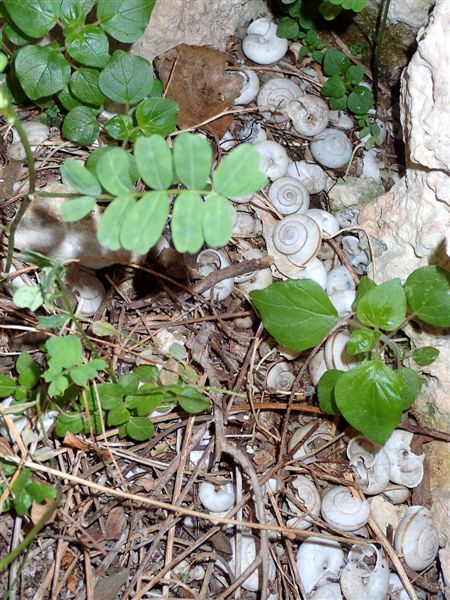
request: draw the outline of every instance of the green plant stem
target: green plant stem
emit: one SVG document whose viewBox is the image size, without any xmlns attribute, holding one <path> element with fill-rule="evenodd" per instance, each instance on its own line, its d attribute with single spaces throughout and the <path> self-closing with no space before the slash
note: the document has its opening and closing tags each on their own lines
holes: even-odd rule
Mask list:
<svg viewBox="0 0 450 600">
<path fill-rule="evenodd" d="M 383 0 L 380 15 L 380 19 L 378 24 L 374 54 L 373 63 L 373 89 L 375 109 L 378 111 L 378 90 L 379 72 L 381 52 L 382 44 L 386 28 L 387 18 L 391 0 Z"/>
<path fill-rule="evenodd" d="M 49 504 L 47 508 L 37 523 L 29 532 L 18 546 L 5 557 L 4 559 L 0 560 L 0 572 L 4 571 L 33 541 L 37 535 L 44 526 L 59 503 L 60 498 L 58 493 L 57 498 Z"/>
</svg>

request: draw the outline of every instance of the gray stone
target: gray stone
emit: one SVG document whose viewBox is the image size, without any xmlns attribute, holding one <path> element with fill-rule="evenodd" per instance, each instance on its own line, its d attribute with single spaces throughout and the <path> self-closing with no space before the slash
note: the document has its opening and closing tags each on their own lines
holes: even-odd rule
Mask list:
<svg viewBox="0 0 450 600">
<path fill-rule="evenodd" d="M 403 23 L 415 29 L 419 28 L 427 23 L 429 11 L 435 4 L 435 0 L 392 0 L 389 8 L 388 17 L 388 21 L 391 23 Z M 368 5 L 378 8 L 382 5 L 382 0 L 370 0 Z"/>
<path fill-rule="evenodd" d="M 382 185 L 371 178 L 361 178 L 348 176 L 344 179 L 339 181 L 329 189 L 328 193 L 331 211 L 334 213 L 350 208 L 359 208 L 367 204 L 380 196 L 384 193 L 384 189 Z"/>
</svg>

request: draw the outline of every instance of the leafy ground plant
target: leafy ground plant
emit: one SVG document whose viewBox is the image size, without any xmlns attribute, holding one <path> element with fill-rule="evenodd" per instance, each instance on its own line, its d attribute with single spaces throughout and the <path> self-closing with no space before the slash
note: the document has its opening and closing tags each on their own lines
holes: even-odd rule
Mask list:
<svg viewBox="0 0 450 600">
<path fill-rule="evenodd" d="M 426 266 L 412 272 L 403 286 L 398 278 L 377 285 L 366 276 L 360 281 L 354 305 L 355 315 L 341 321 L 326 292 L 313 280 L 293 280 L 276 283 L 263 290 L 251 292 L 251 298 L 268 332 L 281 344 L 296 351 L 301 351 L 320 346 L 330 333 L 339 326 L 348 326 L 351 336 L 346 348 L 348 354 L 360 360 L 360 364 L 346 371 L 329 370 L 321 377 L 318 387 L 318 398 L 321 409 L 327 414 L 340 414 L 356 429 L 377 443 L 383 444 L 400 421 L 403 412 L 412 406 L 424 381 L 416 371 L 402 364 L 406 359 L 393 337 L 408 321 L 439 327 L 450 327 L 450 274 L 438 266 Z M 416 349 L 411 358 L 421 367 L 430 364 L 438 357 L 438 350 L 431 347 Z"/>
</svg>

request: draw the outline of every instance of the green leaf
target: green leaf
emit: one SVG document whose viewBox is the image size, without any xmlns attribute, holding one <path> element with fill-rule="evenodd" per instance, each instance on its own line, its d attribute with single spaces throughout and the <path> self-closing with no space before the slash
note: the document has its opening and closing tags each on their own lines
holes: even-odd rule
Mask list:
<svg viewBox="0 0 450 600">
<path fill-rule="evenodd" d="M 57 95 L 58 100 L 63 107 L 68 111 L 69 111 L 78 106 L 82 106 L 82 102 L 76 99 L 70 92 L 68 86 L 65 86 Z"/>
<path fill-rule="evenodd" d="M 303 280 L 291 280 L 275 283 L 262 290 L 257 290 L 250 293 L 252 301 L 259 313 L 265 327 L 278 343 L 296 351 L 306 350 L 317 345 L 339 320 L 338 314 L 329 299 L 325 291 L 314 281 L 307 279 Z"/>
<path fill-rule="evenodd" d="M 15 68 L 20 83 L 27 96 L 32 100 L 36 100 L 43 97 L 50 96 L 58 92 L 68 83 L 70 76 L 70 66 L 62 54 L 50 46 L 34 46 L 30 45 L 22 48 L 18 51 L 15 60 Z"/>
<path fill-rule="evenodd" d="M 283 17 L 280 21 L 278 25 L 276 35 L 280 38 L 292 39 L 296 39 L 299 33 L 299 27 L 298 23 L 293 19 L 289 17 Z"/>
<path fill-rule="evenodd" d="M 155 432 L 153 423 L 149 419 L 145 417 L 131 417 L 127 424 L 126 430 L 128 435 L 135 441 L 145 441 L 149 439 L 154 436 Z"/>
<path fill-rule="evenodd" d="M 48 339 L 45 344 L 46 349 L 51 359 L 52 366 L 62 369 L 69 369 L 77 365 L 81 362 L 82 354 L 82 347 L 80 339 L 75 335 L 66 335 L 64 336 L 53 336 Z"/>
<path fill-rule="evenodd" d="M 19 516 L 25 516 L 32 505 L 33 499 L 30 493 L 25 489 L 27 484 L 22 481 L 22 475 L 26 474 L 27 479 L 30 478 L 28 470 L 22 472 L 13 484 L 12 489 L 14 496 L 14 507 L 16 511 Z"/>
<path fill-rule="evenodd" d="M 345 371 L 332 369 L 325 372 L 321 377 L 317 388 L 317 392 L 320 409 L 327 414 L 338 415 L 340 412 L 336 404 L 334 392 L 336 383 Z"/>
<path fill-rule="evenodd" d="M 341 76 L 337 75 L 333 75 L 325 82 L 321 90 L 321 94 L 326 97 L 331 97 L 339 99 L 345 95 L 346 91 L 346 87 L 343 81 Z"/>
<path fill-rule="evenodd" d="M 75 367 L 70 370 L 70 375 L 74 383 L 82 387 L 86 386 L 90 379 L 94 379 L 97 375 L 99 370 L 104 370 L 106 367 L 106 363 L 101 359 L 94 359 L 85 364 Z"/>
<path fill-rule="evenodd" d="M 211 171 L 213 156 L 212 150 L 208 141 L 202 137 L 198 135 L 186 132 L 181 134 L 175 138 L 173 150 L 173 154 L 175 170 L 178 178 L 181 183 L 188 188 L 199 190 L 204 189 Z"/>
<path fill-rule="evenodd" d="M 89 196 L 83 196 L 73 200 L 65 201 L 60 207 L 60 211 L 64 222 L 74 222 L 82 219 L 92 211 L 96 204 L 96 198 Z"/>
<path fill-rule="evenodd" d="M 64 375 L 59 375 L 52 379 L 48 389 L 48 393 L 50 397 L 60 396 L 68 389 L 69 385 L 69 380 Z"/>
<path fill-rule="evenodd" d="M 114 102 L 125 104 L 136 104 L 151 92 L 153 81 L 153 73 L 150 63 L 144 58 L 126 53 L 122 50 L 116 50 L 111 57 L 109 62 L 100 75 L 99 86 L 104 95 Z"/>
<path fill-rule="evenodd" d="M 450 327 L 450 273 L 437 266 L 425 266 L 412 272 L 407 279 L 405 285 L 405 289 L 408 302 L 413 310 L 421 320 L 436 327 Z"/>
<path fill-rule="evenodd" d="M 97 17 L 102 28 L 114 38 L 120 42 L 131 43 L 137 40 L 144 32 L 154 6 L 156 0 L 99 0 L 97 6 Z"/>
<path fill-rule="evenodd" d="M 202 219 L 204 204 L 199 194 L 192 192 L 186 191 L 179 194 L 174 204 L 172 213 L 171 226 L 171 230 L 173 243 L 176 250 L 181 253 L 187 252 L 192 253 L 198 252 L 202 246 L 204 242 L 202 223 Z"/>
<path fill-rule="evenodd" d="M 427 366 L 431 364 L 436 360 L 439 355 L 440 351 L 436 348 L 432 347 L 421 347 L 423 348 L 416 349 L 413 353 L 413 358 L 416 363 L 421 366 Z"/>
<path fill-rule="evenodd" d="M 373 101 L 374 101 L 372 92 L 368 87 L 357 85 L 349 95 L 347 102 L 348 109 L 352 112 L 357 115 L 361 115 L 367 113 L 373 105 Z"/>
<path fill-rule="evenodd" d="M 89 196 L 95 196 L 101 194 L 102 190 L 95 176 L 78 160 L 72 159 L 66 159 L 60 169 L 63 183 L 70 186 L 72 189 L 81 194 Z"/>
<path fill-rule="evenodd" d="M 396 278 L 388 281 L 368 291 L 357 303 L 357 317 L 364 324 L 387 331 L 394 331 L 399 328 L 405 319 L 406 315 L 406 300 L 405 293 L 401 284 L 400 279 Z"/>
<path fill-rule="evenodd" d="M 368 292 L 377 286 L 375 282 L 373 280 L 366 276 L 365 276 L 361 278 L 361 279 L 356 292 L 356 303 Z"/>
<path fill-rule="evenodd" d="M 39 284 L 34 286 L 24 286 L 20 288 L 15 291 L 13 297 L 13 301 L 16 306 L 20 308 L 27 308 L 32 311 L 36 311 L 44 303 L 45 299 L 42 288 Z"/>
<path fill-rule="evenodd" d="M 165 139 L 159 135 L 153 135 L 148 138 L 142 137 L 137 140 L 134 149 L 134 154 L 140 175 L 144 182 L 151 188 L 158 190 L 165 190 L 171 186 L 173 179 L 173 168 L 172 153 Z"/>
<path fill-rule="evenodd" d="M 63 23 L 72 26 L 76 26 L 81 25 L 92 8 L 95 0 L 61 0 L 61 11 L 60 18 Z"/>
<path fill-rule="evenodd" d="M 215 193 L 211 193 L 207 198 L 203 206 L 203 235 L 206 242 L 210 247 L 218 247 L 225 246 L 230 240 L 233 229 L 233 220 L 230 207 L 226 198 Z"/>
<path fill-rule="evenodd" d="M 70 91 L 74 96 L 85 104 L 95 107 L 101 106 L 105 100 L 105 98 L 101 92 L 99 86 L 99 80 L 100 74 L 98 69 L 83 67 L 73 72 L 69 82 L 69 87 Z"/>
<path fill-rule="evenodd" d="M 30 390 L 32 389 L 38 384 L 40 376 L 40 369 L 38 364 L 33 362 L 29 367 L 23 370 L 20 374 L 18 379 L 19 383 L 27 389 Z"/>
<path fill-rule="evenodd" d="M 179 111 L 179 106 L 175 101 L 167 98 L 154 97 L 143 100 L 136 108 L 135 114 L 138 125 L 146 137 L 154 134 L 158 134 L 162 136 L 167 136 L 175 130 L 177 120 Z"/>
<path fill-rule="evenodd" d="M 350 63 L 348 57 L 342 52 L 338 50 L 334 49 L 329 49 L 325 52 L 324 57 L 323 66 L 325 74 L 329 77 L 343 74 L 347 69 Z"/>
<path fill-rule="evenodd" d="M 159 371 L 157 367 L 153 365 L 140 365 L 134 369 L 134 374 L 138 377 L 141 382 L 146 383 L 152 384 L 156 382 L 159 375 Z"/>
<path fill-rule="evenodd" d="M 402 394 L 402 407 L 404 411 L 412 407 L 419 394 L 423 381 L 417 372 L 407 367 L 402 367 L 395 372 L 401 377 L 403 383 Z"/>
<path fill-rule="evenodd" d="M 10 396 L 14 394 L 16 389 L 16 384 L 14 380 L 10 377 L 5 375 L 0 375 L 0 398 L 5 398 Z"/>
<path fill-rule="evenodd" d="M 96 113 L 93 109 L 83 106 L 79 106 L 74 108 L 68 113 L 63 122 L 62 131 L 64 137 L 81 145 L 89 145 L 97 139 L 100 130 L 98 125 Z"/>
<path fill-rule="evenodd" d="M 130 164 L 125 151 L 119 148 L 113 148 L 99 158 L 96 167 L 97 176 L 101 184 L 105 190 L 113 195 L 118 196 L 122 194 L 127 194 L 133 191 L 134 187 L 130 177 Z"/>
<path fill-rule="evenodd" d="M 380 337 L 380 333 L 376 331 L 359 329 L 352 332 L 351 337 L 347 344 L 347 352 L 351 355 L 355 355 L 361 353 L 369 352 L 374 346 L 376 341 Z"/>
<path fill-rule="evenodd" d="M 118 384 L 124 389 L 124 394 L 134 394 L 138 390 L 140 383 L 139 377 L 135 374 L 136 373 L 132 371 L 125 374 L 118 380 Z"/>
<path fill-rule="evenodd" d="M 119 332 L 113 325 L 107 322 L 101 321 L 94 321 L 92 324 L 92 331 L 96 336 L 100 337 L 117 336 Z"/>
<path fill-rule="evenodd" d="M 136 415 L 140 417 L 145 417 L 157 410 L 162 403 L 164 399 L 164 392 L 156 390 L 153 395 L 143 396 L 128 396 L 127 399 L 129 403 L 132 398 L 135 402 Z"/>
<path fill-rule="evenodd" d="M 336 18 L 340 13 L 342 9 L 340 6 L 331 4 L 330 2 L 325 1 L 320 4 L 319 9 L 321 14 L 325 20 L 332 20 Z"/>
<path fill-rule="evenodd" d="M 132 118 L 128 115 L 116 115 L 110 119 L 105 123 L 104 128 L 108 135 L 114 139 L 122 141 L 131 136 L 134 131 L 135 131 L 135 127 Z"/>
<path fill-rule="evenodd" d="M 346 110 L 347 106 L 347 97 L 346 95 L 339 98 L 334 98 L 330 97 L 329 100 L 329 106 L 331 110 L 339 111 Z"/>
<path fill-rule="evenodd" d="M 348 69 L 346 75 L 348 82 L 352 85 L 356 85 L 360 83 L 364 77 L 364 67 L 360 65 L 351 65 Z"/>
<path fill-rule="evenodd" d="M 5 25 L 3 31 L 8 40 L 13 44 L 19 46 L 23 46 L 32 43 L 33 39 L 28 36 L 25 36 L 12 22 Z M 6 66 L 6 63 L 2 70 L 3 71 Z"/>
<path fill-rule="evenodd" d="M 60 9 L 60 0 L 3 0 L 3 3 L 9 15 L 19 29 L 32 38 L 41 38 L 55 26 L 59 17 Z"/>
<path fill-rule="evenodd" d="M 187 412 L 193 414 L 202 412 L 210 408 L 211 404 L 208 398 L 202 395 L 196 388 L 187 386 L 182 389 L 182 391 L 177 395 L 177 399 L 181 408 Z"/>
<path fill-rule="evenodd" d="M 24 372 L 25 370 L 30 368 L 34 365 L 36 364 L 32 357 L 28 352 L 24 351 L 19 355 L 19 356 L 16 361 L 15 367 L 17 372 L 20 374 Z"/>
<path fill-rule="evenodd" d="M 215 191 L 228 198 L 238 198 L 257 191 L 266 186 L 268 182 L 267 178 L 260 169 L 260 155 L 250 144 L 244 143 L 233 149 L 220 163 L 214 173 L 213 180 L 213 186 Z"/>
<path fill-rule="evenodd" d="M 53 315 L 49 317 L 38 317 L 37 320 L 39 326 L 41 327 L 50 329 L 63 327 L 67 324 L 70 319 L 65 315 Z"/>
<path fill-rule="evenodd" d="M 26 490 L 32 497 L 34 501 L 41 503 L 48 499 L 52 500 L 56 498 L 57 494 L 57 490 L 49 485 L 35 482 L 32 482 L 26 486 Z"/>
<path fill-rule="evenodd" d="M 55 431 L 56 435 L 60 437 L 64 437 L 67 432 L 72 432 L 70 433 L 76 434 L 80 433 L 83 429 L 83 421 L 82 417 L 79 413 L 71 412 L 63 412 L 58 415 L 55 424 Z"/>
<path fill-rule="evenodd" d="M 93 151 L 89 156 L 86 162 L 86 166 L 90 172 L 98 178 L 97 169 L 98 162 L 101 157 L 106 154 L 110 152 L 116 148 L 115 146 L 104 146 Z M 129 163 L 129 171 L 131 180 L 134 184 L 138 181 L 139 177 L 139 173 L 137 169 L 136 162 L 134 158 L 130 153 L 126 152 L 125 154 Z"/>
<path fill-rule="evenodd" d="M 116 198 L 108 205 L 101 218 L 97 233 L 97 237 L 100 243 L 106 248 L 113 250 L 117 250 L 121 247 L 120 238 L 121 230 L 123 222 L 127 215 L 134 205 L 135 201 L 133 197 L 128 195 L 123 195 Z"/>
<path fill-rule="evenodd" d="M 140 255 L 146 254 L 157 242 L 160 238 L 164 230 L 169 213 L 169 204 L 168 195 L 163 192 L 156 192 L 152 191 L 143 195 L 139 201 L 135 203 L 124 219 L 120 235 L 121 245 L 126 249 L 134 252 Z"/>
<path fill-rule="evenodd" d="M 101 28 L 94 25 L 87 25 L 80 30 L 76 30 L 67 34 L 65 41 L 66 49 L 69 55 L 75 60 L 81 64 L 87 66 L 100 68 L 105 67 L 109 60 L 109 44 L 107 36 Z"/>
<path fill-rule="evenodd" d="M 121 425 L 128 422 L 131 416 L 131 414 L 127 408 L 121 404 L 109 412 L 107 418 L 107 422 L 108 426 L 112 427 Z"/>
<path fill-rule="evenodd" d="M 336 403 L 343 416 L 353 427 L 378 444 L 384 444 L 401 419 L 403 402 L 402 393 L 403 384 L 400 376 L 377 358 L 367 362 L 344 373 L 337 382 L 335 388 Z"/>
<path fill-rule="evenodd" d="M 120 385 L 112 383 L 102 383 L 97 385 L 97 390 L 100 402 L 102 409 L 107 410 L 112 410 L 116 408 L 121 405 L 124 394 L 124 390 Z"/>
</svg>

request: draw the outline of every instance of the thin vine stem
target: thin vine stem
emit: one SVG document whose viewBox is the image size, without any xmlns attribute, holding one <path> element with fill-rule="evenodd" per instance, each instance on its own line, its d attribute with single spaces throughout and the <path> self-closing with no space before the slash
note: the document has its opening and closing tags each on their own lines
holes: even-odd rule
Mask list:
<svg viewBox="0 0 450 600">
<path fill-rule="evenodd" d="M 384 0 L 380 13 L 380 18 L 377 29 L 375 47 L 373 61 L 373 88 L 375 109 L 378 113 L 378 85 L 381 50 L 386 28 L 387 18 L 391 0 Z"/>
</svg>

